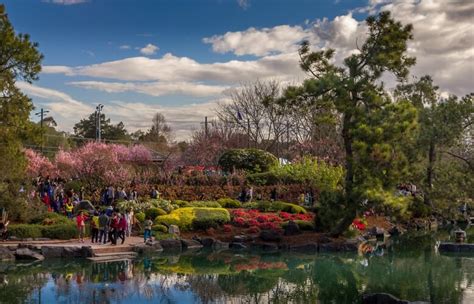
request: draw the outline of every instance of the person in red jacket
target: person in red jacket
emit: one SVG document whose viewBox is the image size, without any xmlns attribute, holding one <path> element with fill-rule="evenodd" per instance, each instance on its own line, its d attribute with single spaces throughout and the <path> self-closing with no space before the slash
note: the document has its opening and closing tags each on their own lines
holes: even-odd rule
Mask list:
<svg viewBox="0 0 474 304">
<path fill-rule="evenodd" d="M 110 222 L 109 235 L 109 239 L 112 245 L 116 245 L 117 238 L 119 229 L 119 219 L 116 213 L 114 211 L 113 213 Z"/>
<path fill-rule="evenodd" d="M 77 227 L 79 235 L 79 241 L 83 243 L 84 242 L 85 228 L 85 223 L 87 219 L 87 216 L 84 215 L 83 211 L 80 211 L 79 215 L 76 218 Z"/>
<path fill-rule="evenodd" d="M 121 244 L 124 244 L 125 238 L 125 233 L 127 230 L 127 223 L 126 219 L 124 215 L 119 213 L 118 217 L 119 219 L 118 237 L 122 240 Z"/>
</svg>

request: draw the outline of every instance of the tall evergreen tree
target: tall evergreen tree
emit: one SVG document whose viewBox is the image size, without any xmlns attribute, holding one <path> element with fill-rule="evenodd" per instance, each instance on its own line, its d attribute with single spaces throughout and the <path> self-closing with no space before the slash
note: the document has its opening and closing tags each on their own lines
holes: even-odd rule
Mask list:
<svg viewBox="0 0 474 304">
<path fill-rule="evenodd" d="M 399 179 L 406 171 L 406 158 L 401 149 L 405 140 L 410 140 L 412 131 L 416 129 L 416 109 L 407 102 L 394 103 L 379 80 L 384 73 L 390 73 L 400 81 L 405 80 L 411 66 L 415 64 L 415 59 L 406 55 L 407 43 L 412 37 L 412 25 L 404 26 L 392 18 L 389 12 L 383 12 L 376 16 L 368 17 L 366 21 L 369 30 L 367 39 L 358 52 L 346 58 L 342 67 L 333 64 L 334 49 L 312 52 L 308 42 L 303 43 L 300 49 L 301 66 L 311 77 L 298 87 L 291 87 L 286 90 L 283 101 L 296 107 L 306 103 L 315 103 L 330 110 L 333 115 L 340 116 L 342 120 L 342 134 L 345 153 L 345 178 L 341 206 L 329 208 L 341 208 L 340 217 L 330 231 L 334 235 L 339 235 L 348 228 L 357 213 L 364 210 L 363 201 L 399 204 L 403 202 L 390 195 Z"/>
</svg>

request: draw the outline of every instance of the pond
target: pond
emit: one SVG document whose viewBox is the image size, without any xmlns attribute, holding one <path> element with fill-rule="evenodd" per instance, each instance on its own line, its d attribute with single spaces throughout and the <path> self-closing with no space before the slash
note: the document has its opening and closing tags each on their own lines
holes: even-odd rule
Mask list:
<svg viewBox="0 0 474 304">
<path fill-rule="evenodd" d="M 385 292 L 406 300 L 428 301 L 432 303 L 474 303 L 474 256 L 444 255 L 435 253 L 434 246 L 437 235 L 411 234 L 392 240 L 392 245 L 380 255 L 367 258 L 356 254 L 315 254 L 282 252 L 276 253 L 242 253 L 229 251 L 219 252 L 186 252 L 180 255 L 162 254 L 139 258 L 133 261 L 94 263 L 81 260 L 48 260 L 34 264 L 0 263 L 0 303 L 221 303 L 360 303 L 362 293 Z"/>
</svg>

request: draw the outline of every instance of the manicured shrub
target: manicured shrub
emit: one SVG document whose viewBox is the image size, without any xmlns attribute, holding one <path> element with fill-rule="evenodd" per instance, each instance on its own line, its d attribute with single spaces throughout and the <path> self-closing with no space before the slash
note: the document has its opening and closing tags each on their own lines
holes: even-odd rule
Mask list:
<svg viewBox="0 0 474 304">
<path fill-rule="evenodd" d="M 184 207 L 188 207 L 186 205 L 190 202 L 183 200 L 175 200 L 173 201 L 172 202 L 172 203 L 180 207 L 180 208 Z"/>
<path fill-rule="evenodd" d="M 226 209 L 220 208 L 187 207 L 183 207 L 173 211 L 169 214 L 156 217 L 156 224 L 163 224 L 167 226 L 172 225 L 177 225 L 181 230 L 204 229 L 226 223 L 230 221 L 230 215 Z"/>
<path fill-rule="evenodd" d="M 141 223 L 145 221 L 146 215 L 144 214 L 146 213 L 140 212 L 135 214 L 135 219 L 136 217 L 137 221 Z"/>
<path fill-rule="evenodd" d="M 38 238 L 42 237 L 42 226 L 37 224 L 18 224 L 14 225 L 11 225 L 7 228 L 11 236 L 15 236 L 15 237 L 24 239 L 25 238 Z"/>
<path fill-rule="evenodd" d="M 57 224 L 61 224 L 70 222 L 72 221 L 65 216 L 57 213 L 52 212 L 48 212 L 37 216 L 33 218 L 30 222 L 32 224 L 53 225 Z"/>
<path fill-rule="evenodd" d="M 146 210 L 145 211 L 145 218 L 149 218 L 154 219 L 158 216 L 162 215 L 166 215 L 167 213 L 166 211 L 160 208 L 157 208 L 153 207 Z"/>
<path fill-rule="evenodd" d="M 157 224 L 152 226 L 152 230 L 158 232 L 166 233 L 168 232 L 168 228 L 165 226 L 161 224 Z"/>
<path fill-rule="evenodd" d="M 75 223 L 71 221 L 68 222 L 70 223 L 64 223 L 48 226 L 43 226 L 41 227 L 42 235 L 43 237 L 53 239 L 58 239 L 67 240 L 72 239 L 77 237 L 77 231 Z"/>
<path fill-rule="evenodd" d="M 235 208 L 241 208 L 241 203 L 237 200 L 229 198 L 222 198 L 217 201 L 223 209 L 224 208 L 230 208 L 228 209 Z"/>
<path fill-rule="evenodd" d="M 190 201 L 192 202 L 188 202 L 182 207 L 197 207 L 214 208 L 221 208 L 221 206 L 218 202 L 214 201 Z"/>
<path fill-rule="evenodd" d="M 221 208 L 195 208 L 195 218 L 193 221 L 193 229 L 198 230 L 204 230 L 210 228 L 215 228 L 226 223 L 230 221 L 230 216 L 229 212 L 225 209 Z"/>
<path fill-rule="evenodd" d="M 257 209 L 262 212 L 275 212 L 282 211 L 294 214 L 305 214 L 307 213 L 306 209 L 298 205 L 279 201 L 272 202 L 268 201 L 261 201 L 257 203 L 247 203 L 243 205 L 244 208 L 249 209 Z"/>
<path fill-rule="evenodd" d="M 179 207 L 171 203 L 171 201 L 159 199 L 153 199 L 148 201 L 147 202 L 147 203 L 156 208 L 160 208 L 166 211 L 166 213 L 169 213 L 175 209 L 176 209 Z"/>
<path fill-rule="evenodd" d="M 272 154 L 268 152 L 262 150 L 256 149 L 230 149 L 223 153 L 219 159 L 218 163 L 221 168 L 226 172 L 232 172 L 235 170 L 244 170 L 250 173 L 264 172 L 268 171 L 272 167 L 278 164 L 277 158 Z"/>
</svg>

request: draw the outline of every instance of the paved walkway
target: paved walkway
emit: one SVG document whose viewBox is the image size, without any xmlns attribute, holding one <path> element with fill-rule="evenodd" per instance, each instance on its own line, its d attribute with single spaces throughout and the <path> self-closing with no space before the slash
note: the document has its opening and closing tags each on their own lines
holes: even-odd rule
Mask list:
<svg viewBox="0 0 474 304">
<path fill-rule="evenodd" d="M 136 244 L 143 243 L 143 237 L 132 236 L 125 239 L 125 244 L 120 244 L 121 240 L 119 240 L 118 244 L 114 246 L 109 243 L 105 244 L 106 245 L 100 244 L 92 243 L 89 237 L 85 239 L 84 244 L 77 239 L 67 240 L 56 240 L 34 241 L 12 241 L 0 242 L 0 246 L 9 246 L 21 244 L 33 245 L 42 246 L 58 246 L 67 247 L 72 246 L 70 247 L 85 246 L 90 246 L 94 249 L 96 248 L 119 247 L 128 247 Z"/>
</svg>

